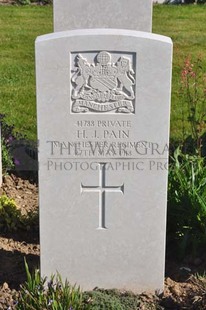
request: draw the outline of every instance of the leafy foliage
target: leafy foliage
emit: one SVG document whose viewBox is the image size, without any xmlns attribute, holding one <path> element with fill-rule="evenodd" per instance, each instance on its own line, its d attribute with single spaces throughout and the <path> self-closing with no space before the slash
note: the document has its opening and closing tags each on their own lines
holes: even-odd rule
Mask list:
<svg viewBox="0 0 206 310">
<path fill-rule="evenodd" d="M 22 226 L 22 218 L 20 210 L 18 210 L 16 205 L 13 199 L 9 199 L 6 195 L 0 197 L 0 231 L 14 231 L 18 229 L 18 228 Z"/>
<path fill-rule="evenodd" d="M 185 61 L 184 66 L 182 70 L 181 88 L 180 95 L 184 105 L 186 105 L 186 109 L 182 109 L 182 123 L 183 141 L 186 139 L 190 139 L 190 144 L 192 144 L 194 150 L 197 151 L 197 154 L 201 155 L 202 151 L 203 143 L 203 136 L 206 130 L 206 75 L 201 58 L 199 57 L 196 61 L 192 62 L 188 56 Z M 186 130 L 185 125 L 186 120 L 190 125 L 190 130 Z"/>
<path fill-rule="evenodd" d="M 27 264 L 25 260 L 25 265 L 26 269 L 27 279 L 26 284 L 22 285 L 19 298 L 17 303 L 16 310 L 40 310 L 44 309 L 59 310 L 83 310 L 83 309 L 87 310 L 87 306 L 83 308 L 83 302 L 82 293 L 79 287 L 72 286 L 71 287 L 67 281 L 63 282 L 60 275 L 52 276 L 50 281 L 47 283 L 47 277 L 41 278 L 39 270 L 35 270 L 34 276 L 30 272 Z"/>
<path fill-rule="evenodd" d="M 14 166 L 13 160 L 11 154 L 10 155 L 9 145 L 7 141 L 3 138 L 2 139 L 2 168 L 3 172 L 5 172 L 12 169 Z"/>
<path fill-rule="evenodd" d="M 17 0 L 17 3 L 23 5 L 27 5 L 31 4 L 31 1 L 29 0 Z"/>
<path fill-rule="evenodd" d="M 194 4 L 194 3 L 198 4 L 202 4 L 206 3 L 206 0 L 166 0 L 162 3 L 167 4 Z"/>
<path fill-rule="evenodd" d="M 85 299 L 86 297 L 86 300 L 90 300 L 91 301 L 89 304 L 89 309 L 98 310 L 110 309 L 111 310 L 122 310 L 126 309 L 122 307 L 120 300 L 115 296 L 110 295 L 100 291 L 94 291 L 83 294 Z"/>
<path fill-rule="evenodd" d="M 39 216 L 37 211 L 30 212 L 25 215 L 22 215 L 20 210 L 18 209 L 16 204 L 14 200 L 9 198 L 5 195 L 1 196 L 0 197 L 0 232 L 11 232 L 19 230 L 25 230 L 27 231 L 31 229 L 34 230 L 38 230 L 39 222 Z"/>
<path fill-rule="evenodd" d="M 40 310 L 44 309 L 59 310 L 135 310 L 140 309 L 141 303 L 141 297 L 129 292 L 121 292 L 117 290 L 107 290 L 99 289 L 89 292 L 82 293 L 79 287 L 73 286 L 70 285 L 67 280 L 63 282 L 60 275 L 52 276 L 49 282 L 46 277 L 41 278 L 39 270 L 35 270 L 34 274 L 30 273 L 26 260 L 25 265 L 27 277 L 27 281 L 21 288 L 19 295 L 16 299 L 15 304 L 16 304 L 15 309 L 20 310 Z M 152 310 L 163 309 L 153 302 L 152 304 L 144 302 L 144 309 Z"/>
<path fill-rule="evenodd" d="M 205 161 L 206 147 L 206 75 L 200 56 L 196 61 L 192 62 L 188 56 L 185 61 L 181 74 L 181 82 L 180 101 L 182 104 L 182 143 L 175 151 L 173 155 L 170 159 L 169 180 L 168 191 L 168 238 L 175 240 L 179 256 L 182 257 L 188 252 L 193 252 L 194 255 L 201 245 L 206 245 L 206 165 Z M 189 122 L 189 129 L 184 125 Z"/>
<path fill-rule="evenodd" d="M 180 257 L 187 253 L 185 252 L 192 249 L 194 254 L 197 251 L 198 247 L 204 243 L 206 246 L 206 168 L 204 158 L 197 155 L 193 155 L 185 154 L 178 148 L 171 159 L 169 174 L 168 197 L 168 235 L 176 240 Z"/>
<path fill-rule="evenodd" d="M 0 114 L 1 131 L 2 141 L 2 167 L 3 173 L 16 169 L 20 171 L 20 167 L 24 172 L 27 169 L 32 171 L 35 176 L 35 169 L 32 170 L 33 167 L 30 161 L 27 164 L 26 158 L 22 159 L 21 152 L 25 152 L 29 158 L 37 161 L 37 148 L 36 144 L 32 141 L 27 140 L 24 135 L 20 134 L 21 133 L 14 132 L 14 126 L 8 125 L 5 120 L 5 114 Z M 21 150 L 23 151 L 18 151 Z"/>
<path fill-rule="evenodd" d="M 117 290 L 103 290 L 99 289 L 89 292 L 85 292 L 83 295 L 85 302 L 89 303 L 89 309 L 96 310 L 103 310 L 107 309 L 112 310 L 134 310 L 139 309 L 140 304 L 140 300 L 139 297 L 132 293 L 128 292 L 123 292 L 123 293 Z"/>
<path fill-rule="evenodd" d="M 4 119 L 5 119 L 5 115 L 1 114 L 0 115 L 0 125 L 1 131 L 2 149 L 2 166 L 3 172 L 5 172 L 12 169 L 14 166 L 14 165 L 10 150 L 10 144 L 13 139 L 14 139 L 13 132 L 13 126 L 11 126 L 7 125 Z"/>
</svg>

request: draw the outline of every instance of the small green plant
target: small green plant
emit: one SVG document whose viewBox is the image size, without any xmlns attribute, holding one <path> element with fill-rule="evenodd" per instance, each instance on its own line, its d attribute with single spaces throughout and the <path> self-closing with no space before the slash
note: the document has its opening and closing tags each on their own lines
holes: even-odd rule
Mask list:
<svg viewBox="0 0 206 310">
<path fill-rule="evenodd" d="M 197 4 L 206 4 L 206 0 L 197 0 Z"/>
<path fill-rule="evenodd" d="M 22 227 L 22 218 L 20 210 L 18 210 L 14 200 L 9 198 L 5 195 L 1 196 L 0 197 L 0 232 L 14 231 L 21 227 Z"/>
<path fill-rule="evenodd" d="M 14 164 L 13 159 L 11 153 L 11 146 L 13 142 L 14 138 L 13 131 L 14 127 L 7 124 L 5 120 L 5 116 L 4 114 L 0 114 L 0 120 L 1 138 L 2 157 L 2 167 L 3 173 L 7 173 L 6 172 L 13 169 L 14 168 Z"/>
<path fill-rule="evenodd" d="M 38 2 L 42 2 L 44 5 L 48 4 L 52 4 L 53 2 L 53 0 L 43 0 Z"/>
<path fill-rule="evenodd" d="M 29 0 L 18 0 L 17 3 L 19 3 L 21 5 L 27 5 L 31 4 L 31 1 Z"/>
<path fill-rule="evenodd" d="M 50 277 L 52 278 L 48 282 L 46 277 L 41 278 L 39 270 L 35 270 L 33 276 L 30 272 L 28 266 L 25 260 L 25 265 L 27 280 L 25 284 L 21 286 L 18 301 L 15 309 L 20 310 L 41 310 L 45 309 L 58 310 L 88 310 L 87 306 L 83 304 L 82 292 L 81 292 L 79 287 L 71 286 L 67 281 L 63 282 L 60 275 Z"/>
<path fill-rule="evenodd" d="M 38 210 L 33 210 L 35 211 L 29 211 L 26 215 L 22 215 L 22 223 L 21 227 L 23 230 L 30 231 L 39 231 L 39 214 Z"/>
<path fill-rule="evenodd" d="M 202 61 L 199 57 L 193 64 L 189 56 L 185 61 L 181 77 L 181 96 L 183 109 L 182 110 L 182 143 L 174 152 L 170 159 L 169 179 L 168 190 L 168 238 L 176 242 L 178 256 L 183 257 L 186 253 L 195 255 L 196 251 L 200 248 L 200 245 L 206 245 L 206 168 L 204 154 L 206 154 L 206 149 L 205 145 L 206 141 L 205 133 L 206 129 L 206 75 L 203 69 Z M 189 123 L 189 128 L 185 125 Z M 184 107 L 186 104 L 186 110 Z"/>
<path fill-rule="evenodd" d="M 185 255 L 187 250 L 192 251 L 195 256 L 195 254 L 200 245 L 206 245 L 206 168 L 204 160 L 201 156 L 185 154 L 178 148 L 174 153 L 174 155 L 171 159 L 169 173 L 168 196 L 168 235 L 171 239 L 176 240 L 178 249 L 179 256 L 182 257 Z"/>
<path fill-rule="evenodd" d="M 96 310 L 104 310 L 108 309 L 113 310 L 125 310 L 125 307 L 122 306 L 120 299 L 119 299 L 113 294 L 111 294 L 107 292 L 99 290 L 95 290 L 97 291 L 92 291 L 84 294 L 85 301 L 88 300 L 90 301 L 89 305 L 89 309 Z"/>
<path fill-rule="evenodd" d="M 114 310 L 135 310 L 140 309 L 140 300 L 139 296 L 129 292 L 121 292 L 117 290 L 105 290 L 100 289 L 89 292 L 86 292 L 82 294 L 86 304 L 87 302 L 89 305 L 89 309 L 94 310 L 107 310 L 105 309 Z"/>
<path fill-rule="evenodd" d="M 9 151 L 8 142 L 7 144 L 4 138 L 2 140 L 2 167 L 3 173 L 7 172 L 7 171 L 12 169 L 13 167 L 14 169 L 14 165 L 12 157 Z"/>
<path fill-rule="evenodd" d="M 203 146 L 203 136 L 206 130 L 206 72 L 204 72 L 201 58 L 198 58 L 193 64 L 189 56 L 185 61 L 184 66 L 182 70 L 181 87 L 181 91 L 180 91 L 183 107 L 186 103 L 186 114 L 184 108 L 182 111 L 182 123 L 183 141 L 189 141 L 193 148 L 193 152 L 201 155 Z M 186 129 L 185 122 L 188 121 L 190 126 L 189 131 Z"/>
<path fill-rule="evenodd" d="M 38 231 L 39 227 L 39 216 L 38 211 L 31 211 L 24 215 L 22 215 L 21 211 L 18 209 L 16 204 L 14 200 L 9 198 L 5 195 L 1 195 L 3 196 L 0 196 L 0 232 L 11 232 L 19 230 L 24 230 L 28 231 L 32 229 L 33 230 Z"/>
<path fill-rule="evenodd" d="M 142 309 L 153 310 L 162 309 L 158 304 L 157 300 L 151 301 L 151 303 L 141 300 L 141 296 L 136 295 L 130 292 L 121 292 L 117 290 L 107 290 L 99 289 L 92 291 L 82 293 L 79 287 L 69 285 L 67 279 L 64 283 L 60 275 L 52 276 L 48 282 L 47 277 L 41 278 L 39 269 L 36 269 L 32 275 L 29 269 L 28 265 L 25 259 L 25 267 L 27 279 L 24 285 L 22 285 L 18 294 L 15 298 L 14 309 L 19 310 L 97 310 L 135 310 Z"/>
</svg>

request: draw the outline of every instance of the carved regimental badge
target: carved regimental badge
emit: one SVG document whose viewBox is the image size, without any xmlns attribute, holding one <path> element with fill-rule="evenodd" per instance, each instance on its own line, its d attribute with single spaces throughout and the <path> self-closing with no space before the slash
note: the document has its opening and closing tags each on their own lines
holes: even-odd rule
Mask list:
<svg viewBox="0 0 206 310">
<path fill-rule="evenodd" d="M 71 81 L 72 85 L 71 98 L 72 96 L 72 106 L 71 108 L 73 113 L 83 113 L 87 112 L 94 113 L 103 113 L 107 112 L 114 113 L 134 113 L 135 87 L 135 74 L 133 68 L 134 65 L 131 57 L 120 56 L 104 51 L 93 54 L 93 59 L 89 61 L 85 57 L 84 53 L 76 54 L 73 59 L 74 64 L 73 65 Z"/>
</svg>

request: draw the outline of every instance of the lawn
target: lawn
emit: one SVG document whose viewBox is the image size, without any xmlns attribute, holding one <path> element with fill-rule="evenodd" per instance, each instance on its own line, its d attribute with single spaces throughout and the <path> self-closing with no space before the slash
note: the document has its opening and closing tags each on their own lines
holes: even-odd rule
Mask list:
<svg viewBox="0 0 206 310">
<path fill-rule="evenodd" d="M 35 82 L 35 64 L 34 45 L 35 39 L 38 35 L 52 32 L 52 7 L 48 6 L 47 7 L 35 6 L 26 7 L 0 6 L 0 48 L 1 52 L 0 63 L 0 113 L 6 114 L 8 124 L 15 124 L 15 129 L 25 135 L 30 139 L 36 139 L 36 115 Z"/>
<path fill-rule="evenodd" d="M 182 133 L 182 123 L 181 119 L 182 109 L 182 103 L 179 95 L 181 75 L 181 69 L 183 66 L 184 62 L 187 57 L 191 57 L 191 59 L 196 60 L 200 56 L 204 62 L 202 62 L 205 74 L 206 72 L 206 33 L 205 29 L 206 17 L 206 6 L 197 5 L 177 6 L 155 5 L 153 13 L 153 32 L 168 36 L 172 38 L 174 46 L 173 59 L 173 70 L 172 93 L 171 127 L 171 137 L 175 139 L 179 139 Z"/>
<path fill-rule="evenodd" d="M 29 6 L 25 7 L 9 6 L 0 6 L 0 48 L 1 52 L 0 63 L 0 113 L 6 114 L 6 119 L 9 124 L 14 124 L 15 130 L 24 134 L 30 139 L 36 139 L 36 114 L 35 91 L 35 67 L 34 44 L 35 38 L 39 35 L 52 32 L 52 6 Z M 173 6 L 155 5 L 153 12 L 153 32 L 172 37 L 174 44 L 173 82 L 172 97 L 171 130 L 171 137 L 177 139 L 181 137 L 181 114 L 182 104 L 179 95 L 179 87 L 181 70 L 185 57 L 190 56 L 194 59 L 200 56 L 203 58 L 204 68 L 206 68 L 206 34 L 205 30 L 206 12 L 206 6 Z"/>
</svg>

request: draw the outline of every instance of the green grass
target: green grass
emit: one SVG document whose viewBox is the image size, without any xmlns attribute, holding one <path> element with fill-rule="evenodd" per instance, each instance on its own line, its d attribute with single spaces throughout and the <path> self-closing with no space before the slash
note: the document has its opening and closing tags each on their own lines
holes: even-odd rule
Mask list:
<svg viewBox="0 0 206 310">
<path fill-rule="evenodd" d="M 35 91 L 35 69 L 34 46 L 35 38 L 39 35 L 52 32 L 52 6 L 47 6 L 43 7 L 39 6 L 29 6 L 25 7 L 11 6 L 8 7 L 0 6 L 0 109 L 0 113 L 5 113 L 8 124 L 14 124 L 16 131 L 20 132 L 31 139 L 36 139 L 36 114 Z M 181 108 L 182 104 L 179 98 L 179 86 L 181 67 L 185 59 L 189 54 L 196 59 L 200 54 L 204 60 L 204 64 L 206 69 L 206 34 L 205 30 L 206 12 L 206 6 L 173 6 L 155 5 L 153 12 L 153 32 L 172 37 L 174 44 L 173 84 L 172 95 L 171 132 L 172 138 L 179 138 L 181 134 Z"/>
<path fill-rule="evenodd" d="M 171 117 L 171 137 L 175 139 L 179 139 L 181 135 L 181 128 L 182 124 L 181 120 L 182 108 L 182 103 L 179 96 L 181 69 L 187 56 L 189 56 L 194 60 L 200 57 L 203 59 L 203 67 L 206 74 L 206 33 L 205 29 L 206 17 L 206 6 L 197 5 L 199 6 L 191 5 L 184 6 L 164 5 L 155 5 L 153 13 L 153 32 L 171 37 L 174 45 L 173 64 L 172 98 Z"/>
<path fill-rule="evenodd" d="M 15 130 L 24 134 L 30 139 L 36 139 L 36 119 L 35 86 L 35 65 L 34 46 L 35 38 L 39 35 L 52 32 L 52 7 L 39 7 L 30 6 L 24 7 L 17 7 L 11 6 L 5 7 L 1 6 L 0 9 L 0 70 L 0 113 L 6 114 L 6 119 L 9 124 L 15 124 Z"/>
</svg>

